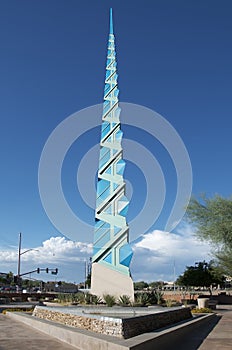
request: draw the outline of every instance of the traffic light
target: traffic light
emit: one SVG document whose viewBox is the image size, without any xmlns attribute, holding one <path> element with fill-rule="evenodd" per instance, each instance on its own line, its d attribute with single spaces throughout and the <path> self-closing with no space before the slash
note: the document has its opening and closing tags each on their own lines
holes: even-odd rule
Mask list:
<svg viewBox="0 0 232 350">
<path fill-rule="evenodd" d="M 40 271 L 40 268 L 37 268 L 37 272 L 39 275 Z"/>
<path fill-rule="evenodd" d="M 52 272 L 53 275 L 57 275 L 58 271 L 58 268 L 57 268 L 53 271 Z"/>
<path fill-rule="evenodd" d="M 49 268 L 46 268 L 46 273 L 50 272 L 49 271 Z"/>
</svg>

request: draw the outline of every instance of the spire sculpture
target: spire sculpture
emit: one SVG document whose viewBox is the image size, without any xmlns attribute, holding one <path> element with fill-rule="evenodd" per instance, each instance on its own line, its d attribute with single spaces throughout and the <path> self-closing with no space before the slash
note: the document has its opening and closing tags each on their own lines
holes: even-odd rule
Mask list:
<svg viewBox="0 0 232 350">
<path fill-rule="evenodd" d="M 121 143 L 123 133 L 120 127 L 120 111 L 118 97 L 119 92 L 117 81 L 118 76 L 116 70 L 116 56 L 113 29 L 112 9 L 110 9 L 110 28 L 108 44 L 104 98 L 102 121 L 99 162 L 97 186 L 94 239 L 92 263 L 91 293 L 100 296 L 107 294 L 118 296 L 123 295 L 128 295 L 133 301 L 134 295 L 133 282 L 130 276 L 130 272 L 129 267 L 133 253 L 128 242 L 129 230 L 126 220 L 129 202 L 125 194 L 125 184 L 123 176 L 125 165 Z"/>
</svg>

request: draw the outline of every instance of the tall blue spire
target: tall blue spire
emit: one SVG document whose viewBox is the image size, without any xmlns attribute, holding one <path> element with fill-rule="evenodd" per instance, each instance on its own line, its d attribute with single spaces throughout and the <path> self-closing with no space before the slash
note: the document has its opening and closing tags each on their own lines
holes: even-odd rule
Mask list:
<svg viewBox="0 0 232 350">
<path fill-rule="evenodd" d="M 110 29 L 109 33 L 112 34 L 113 34 L 113 11 L 111 7 L 110 10 Z"/>
<path fill-rule="evenodd" d="M 121 143 L 123 133 L 120 126 L 120 112 L 118 96 L 119 92 L 117 79 L 115 41 L 113 30 L 113 18 L 112 9 L 110 9 L 110 26 L 107 55 L 105 83 L 100 148 L 100 152 L 98 174 L 94 237 L 93 254 L 92 261 L 125 275 L 130 276 L 129 266 L 132 256 L 132 251 L 128 242 L 129 238 L 129 229 L 126 220 L 129 202 L 125 194 L 125 184 L 123 176 L 125 165 Z"/>
</svg>

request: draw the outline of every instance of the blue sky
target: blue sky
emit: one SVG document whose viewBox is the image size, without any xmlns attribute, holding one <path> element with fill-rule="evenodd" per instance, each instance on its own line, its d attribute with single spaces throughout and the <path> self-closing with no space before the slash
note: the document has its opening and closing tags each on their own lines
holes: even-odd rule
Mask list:
<svg viewBox="0 0 232 350">
<path fill-rule="evenodd" d="M 22 231 L 24 248 L 37 248 L 53 237 L 62 237 L 62 233 L 53 226 L 46 214 L 41 203 L 38 187 L 38 166 L 44 144 L 53 130 L 70 115 L 82 109 L 102 102 L 104 82 L 109 8 L 113 6 L 119 79 L 120 101 L 142 105 L 160 113 L 177 130 L 189 153 L 193 171 L 193 194 L 205 192 L 209 197 L 217 193 L 230 197 L 232 176 L 231 153 L 232 67 L 231 23 L 232 7 L 231 1 L 192 1 L 188 0 L 138 1 L 121 1 L 37 0 L 8 0 L 0 3 L 0 42 L 1 46 L 0 65 L 0 81 L 1 155 L 0 246 L 3 252 L 10 252 L 17 245 L 18 233 Z M 176 179 L 168 157 L 161 146 L 138 132 L 124 128 L 125 135 L 136 140 L 155 153 L 164 172 L 167 183 L 167 192 L 163 213 L 149 231 L 164 230 L 165 222 L 175 197 Z M 76 143 L 64 162 L 63 185 L 70 205 L 75 207 L 75 174 L 80 157 L 80 146 Z M 138 181 L 143 179 L 141 173 L 128 163 L 128 178 L 134 185 L 130 216 L 136 215 L 144 198 L 143 188 L 136 191 Z M 72 209 L 90 220 L 93 212 L 78 202 L 78 207 Z M 0 260 L 0 270 L 16 270 L 16 263 L 13 259 L 7 266 L 5 255 Z M 95 133 L 85 138 L 81 147 L 87 151 L 99 135 Z M 138 264 L 134 263 L 134 275 L 140 279 Z M 21 268 L 27 270 L 26 262 L 30 256 L 25 253 L 25 265 Z M 183 260 L 179 265 L 179 272 L 187 262 Z M 61 262 L 55 259 L 51 264 L 60 266 Z M 151 280 L 154 275 L 147 273 L 147 278 Z M 68 275 L 68 266 L 62 269 Z M 75 280 L 83 278 L 77 275 Z M 33 263 L 36 268 L 38 260 Z"/>
</svg>

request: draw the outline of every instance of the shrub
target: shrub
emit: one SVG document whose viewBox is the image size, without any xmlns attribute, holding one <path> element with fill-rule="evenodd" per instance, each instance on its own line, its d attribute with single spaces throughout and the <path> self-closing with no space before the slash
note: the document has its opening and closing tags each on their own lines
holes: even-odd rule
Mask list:
<svg viewBox="0 0 232 350">
<path fill-rule="evenodd" d="M 154 292 L 154 294 L 156 298 L 158 306 L 159 305 L 163 303 L 164 301 L 163 297 L 163 293 L 161 291 L 157 290 Z"/>
<path fill-rule="evenodd" d="M 18 312 L 29 313 L 33 313 L 34 309 L 34 307 L 32 308 L 14 308 L 4 309 L 2 312 L 2 314 L 6 314 L 8 312 Z"/>
<path fill-rule="evenodd" d="M 140 306 L 146 306 L 150 305 L 150 298 L 148 293 L 136 293 L 135 296 L 135 304 L 138 304 Z"/>
<path fill-rule="evenodd" d="M 90 303 L 96 305 L 101 303 L 101 297 L 94 295 L 90 294 Z"/>
<path fill-rule="evenodd" d="M 115 296 L 109 294 L 105 294 L 104 293 L 103 298 L 105 302 L 108 307 L 111 307 L 116 304 L 116 300 Z"/>
<path fill-rule="evenodd" d="M 118 301 L 119 305 L 123 306 L 127 306 L 131 305 L 131 301 L 129 296 L 127 295 L 123 295 L 119 297 Z"/>
<path fill-rule="evenodd" d="M 213 311 L 209 308 L 194 308 L 196 309 L 192 309 L 191 312 L 194 313 L 212 313 Z"/>
<path fill-rule="evenodd" d="M 165 301 L 167 307 L 172 307 L 173 303 L 174 302 L 170 299 L 168 299 L 166 300 Z"/>
</svg>

